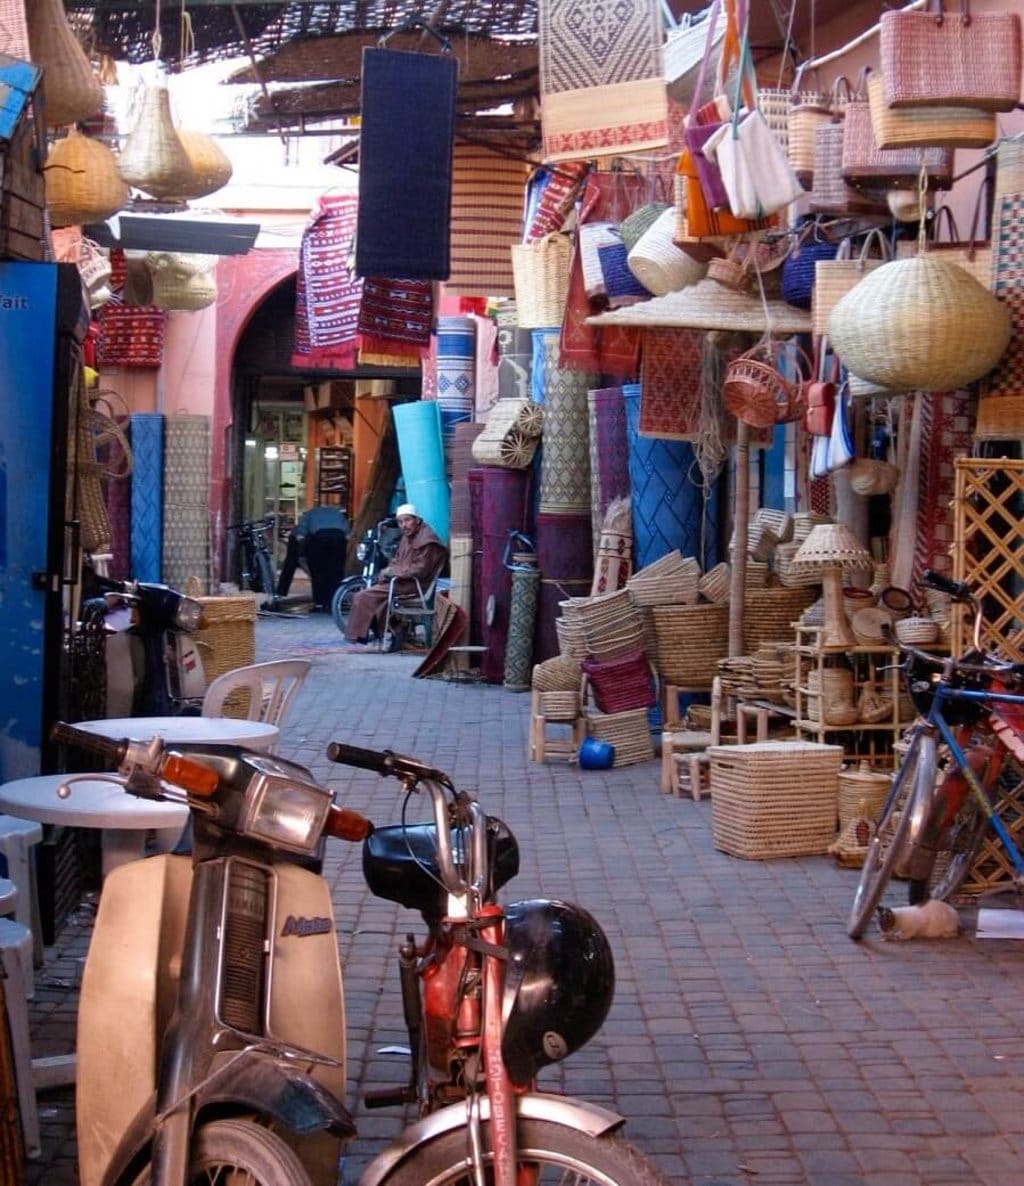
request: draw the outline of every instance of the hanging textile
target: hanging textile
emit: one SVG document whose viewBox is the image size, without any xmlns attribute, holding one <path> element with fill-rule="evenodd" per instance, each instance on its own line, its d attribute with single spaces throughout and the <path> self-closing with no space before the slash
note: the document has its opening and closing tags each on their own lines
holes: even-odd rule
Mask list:
<svg viewBox="0 0 1024 1186">
<path fill-rule="evenodd" d="M 668 138 L 668 112 L 662 53 L 663 32 L 661 7 L 657 0 L 640 0 L 632 4 L 613 5 L 600 0 L 541 0 L 539 9 L 541 98 L 543 155 L 546 162 L 643 152 L 666 145 Z"/>
<path fill-rule="evenodd" d="M 529 170 L 528 163 L 480 145 L 458 144 L 454 150 L 451 215 L 451 272 L 446 287 L 448 293 L 501 297 L 514 295 L 509 244 L 521 241 L 525 187 Z"/>
<path fill-rule="evenodd" d="M 434 316 L 434 300 L 433 285 L 428 281 L 367 277 L 362 283 L 357 324 L 359 339 L 360 361 L 364 361 L 364 355 L 384 355 L 405 358 L 405 365 L 414 366 L 430 351 Z"/>
<path fill-rule="evenodd" d="M 355 268 L 358 276 L 396 276 L 430 280 L 446 280 L 450 272 L 450 231 L 452 168 L 458 63 L 454 56 L 365 48 L 362 63 L 359 189 Z"/>
<path fill-rule="evenodd" d="M 295 341 L 291 365 L 346 369 L 355 367 L 357 352 L 357 328 L 362 282 L 352 275 L 348 266 L 356 222 L 357 201 L 353 194 L 321 196 L 304 230 L 300 250 L 296 290 Z"/>
<path fill-rule="evenodd" d="M 99 332 L 96 349 L 97 364 L 101 366 L 143 370 L 157 370 L 162 365 L 166 317 L 166 311 L 150 305 L 130 305 L 124 301 L 128 276 L 128 270 L 123 250 L 115 249 L 110 252 L 111 277 L 108 283 L 115 298 L 102 306 L 97 315 Z"/>
<path fill-rule="evenodd" d="M 198 578 L 204 590 L 208 584 L 210 564 L 209 534 L 210 530 L 209 496 L 210 438 L 209 417 L 204 415 L 179 414 L 166 416 L 164 427 L 162 562 L 162 580 L 176 588 L 184 588 L 190 578 Z"/>
<path fill-rule="evenodd" d="M 641 436 L 688 441 L 694 441 L 699 434 L 702 377 L 706 331 L 681 328 L 647 328 L 643 331 L 640 417 L 638 431 Z"/>
</svg>

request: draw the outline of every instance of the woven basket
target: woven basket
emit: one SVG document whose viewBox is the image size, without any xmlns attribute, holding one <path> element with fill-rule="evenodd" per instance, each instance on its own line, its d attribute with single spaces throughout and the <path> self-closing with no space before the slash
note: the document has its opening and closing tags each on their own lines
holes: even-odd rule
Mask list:
<svg viewBox="0 0 1024 1186">
<path fill-rule="evenodd" d="M 731 291 L 742 293 L 748 292 L 751 288 L 751 274 L 741 259 L 723 257 L 710 260 L 707 266 L 707 277 Z"/>
<path fill-rule="evenodd" d="M 820 575 L 793 566 L 793 560 L 800 546 L 800 541 L 785 542 L 776 546 L 773 557 L 775 574 L 781 585 L 788 589 L 805 588 L 820 585 L 821 581 Z"/>
<path fill-rule="evenodd" d="M 197 597 L 203 608 L 202 627 L 194 636 L 200 648 L 207 684 L 221 674 L 255 663 L 255 624 L 257 616 L 257 604 L 255 594 L 243 594 L 231 596 Z"/>
<path fill-rule="evenodd" d="M 615 747 L 614 767 L 618 767 L 654 760 L 654 747 L 646 707 L 614 713 L 600 713 L 589 709 L 585 714 L 587 736 L 607 742 Z"/>
<path fill-rule="evenodd" d="M 762 343 L 727 363 L 722 388 L 722 397 L 727 410 L 743 422 L 757 428 L 764 428 L 798 419 L 802 409 L 798 384 L 791 383 L 780 371 L 778 365 L 778 344 Z"/>
<path fill-rule="evenodd" d="M 671 209 L 671 203 L 657 201 L 648 203 L 629 214 L 619 224 L 619 234 L 628 251 L 632 250 L 644 235 L 654 224 L 663 213 Z M 674 230 L 674 210 L 670 225 Z"/>
<path fill-rule="evenodd" d="M 812 586 L 792 588 L 773 586 L 762 588 L 750 587 L 749 583 L 744 596 L 743 629 L 743 647 L 745 653 L 752 654 L 761 647 L 772 643 L 791 642 L 794 636 L 794 624 L 815 598 L 818 589 Z"/>
<path fill-rule="evenodd" d="M 542 691 L 538 693 L 538 704 L 541 714 L 550 721 L 571 722 L 581 715 L 581 701 L 578 687 L 572 690 Z"/>
<path fill-rule="evenodd" d="M 869 275 L 837 303 L 828 319 L 828 332 L 834 348 L 848 368 L 865 379 L 895 390 L 954 391 L 985 375 L 1001 358 L 1012 336 L 1008 308 L 959 266 L 926 255 L 888 262 Z"/>
<path fill-rule="evenodd" d="M 739 746 L 715 746 L 709 748 L 714 846 L 719 850 L 744 859 L 767 859 L 825 853 L 835 837 L 838 794 L 838 777 L 843 755 L 842 747 L 803 742 L 766 742 Z"/>
<path fill-rule="evenodd" d="M 699 604 L 692 606 L 656 606 L 652 610 L 657 641 L 659 673 L 664 683 L 699 689 L 709 689 L 716 674 L 718 661 L 728 653 L 728 606 L 719 604 Z"/>
<path fill-rule="evenodd" d="M 815 280 L 812 298 L 812 316 L 815 335 L 828 334 L 828 320 L 835 305 L 871 272 L 894 257 L 888 237 L 879 229 L 872 229 L 865 237 L 858 252 L 854 255 L 851 241 L 847 238 L 841 243 L 837 257 L 832 260 L 818 260 L 815 265 Z M 872 252 L 877 252 L 877 258 L 872 257 Z"/>
<path fill-rule="evenodd" d="M 103 87 L 68 21 L 62 0 L 29 0 L 23 7 L 33 65 L 43 68 L 45 76 L 45 120 L 50 127 L 68 126 L 89 118 L 102 108 L 104 96 Z M 4 45 L 8 52 L 18 56 L 15 51 Z"/>
<path fill-rule="evenodd" d="M 46 203 L 52 225 L 57 227 L 100 222 L 122 208 L 131 192 L 118 173 L 116 157 L 104 144 L 83 135 L 72 127 L 65 138 L 54 143 L 48 153 L 45 170 Z"/>
<path fill-rule="evenodd" d="M 844 829 L 851 820 L 859 818 L 876 819 L 885 801 L 891 781 L 891 775 L 881 771 L 873 770 L 867 762 L 861 762 L 858 767 L 843 767 L 838 776 L 838 793 L 837 800 L 839 827 Z"/>
<path fill-rule="evenodd" d="M 875 605 L 875 596 L 867 589 L 851 587 L 844 587 L 842 591 L 843 598 L 842 603 L 844 612 L 849 617 L 860 610 L 871 607 Z"/>
<path fill-rule="evenodd" d="M 767 526 L 775 537 L 778 543 L 790 542 L 793 536 L 793 517 L 787 512 L 772 508 L 762 507 L 755 512 L 753 520 L 754 524 Z"/>
<path fill-rule="evenodd" d="M 630 249 L 627 259 L 629 269 L 645 288 L 655 296 L 663 296 L 671 292 L 678 291 L 702 279 L 708 270 L 708 264 L 698 261 L 675 245 L 674 240 L 676 215 L 674 207 L 667 207 Z"/>
<path fill-rule="evenodd" d="M 885 586 L 878 595 L 878 604 L 890 612 L 894 621 L 912 615 L 914 611 L 914 602 L 910 593 L 906 590 L 893 586 Z"/>
<path fill-rule="evenodd" d="M 547 328 L 562 325 L 569 285 L 571 256 L 571 240 L 566 234 L 552 233 L 531 243 L 511 245 L 511 254 L 518 322 L 519 328 Z"/>
<path fill-rule="evenodd" d="M 898 640 L 907 645 L 920 645 L 936 642 L 939 632 L 939 625 L 933 619 L 914 616 L 909 616 L 895 621 L 894 629 Z"/>
<path fill-rule="evenodd" d="M 731 566 L 726 562 L 721 562 L 705 573 L 698 583 L 698 592 L 709 602 L 720 604 L 728 602 L 731 585 Z"/>
<path fill-rule="evenodd" d="M 806 92 L 791 107 L 788 119 L 788 159 L 800 183 L 807 189 L 811 189 L 814 179 L 815 157 L 815 136 L 817 128 L 830 122 L 832 117 L 827 95 Z"/>
<path fill-rule="evenodd" d="M 892 614 L 883 607 L 869 606 L 856 610 L 850 617 L 850 626 L 858 643 L 865 646 L 886 645 L 885 628 L 891 628 L 893 621 Z"/>
<path fill-rule="evenodd" d="M 162 252 L 150 252 L 145 258 L 153 279 L 153 304 L 158 307 L 171 310 L 198 310 L 212 305 L 217 300 L 217 285 L 211 270 L 215 265 L 216 257 L 203 255 Z"/>
<path fill-rule="evenodd" d="M 159 84 L 144 86 L 134 127 L 124 141 L 118 163 L 120 174 L 124 180 L 156 198 L 171 198 L 181 193 L 194 181 L 189 158 L 173 124 L 167 87 Z"/>
<path fill-rule="evenodd" d="M 992 143 L 997 135 L 995 114 L 980 109 L 935 106 L 896 109 L 886 106 L 884 95 L 884 81 L 881 74 L 872 73 L 868 78 L 867 89 L 873 135 L 879 150 L 921 146 L 966 147 L 982 148 Z"/>
<path fill-rule="evenodd" d="M 579 662 L 564 656 L 556 656 L 533 666 L 531 678 L 531 686 L 540 692 L 557 691 L 578 691 L 580 680 L 580 671 Z"/>
</svg>

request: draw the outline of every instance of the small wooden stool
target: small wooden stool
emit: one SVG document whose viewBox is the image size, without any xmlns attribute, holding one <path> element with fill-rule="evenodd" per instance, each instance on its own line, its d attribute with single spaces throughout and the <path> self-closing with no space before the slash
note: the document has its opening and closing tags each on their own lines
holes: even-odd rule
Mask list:
<svg viewBox="0 0 1024 1186">
<path fill-rule="evenodd" d="M 678 797 L 684 782 L 694 802 L 699 801 L 705 787 L 704 770 L 710 766 L 705 752 L 710 746 L 720 745 L 722 696 L 720 678 L 715 676 L 712 687 L 711 700 L 711 731 L 702 731 L 671 728 L 663 731 L 661 739 L 661 791 L 666 794 L 671 793 Z"/>
<path fill-rule="evenodd" d="M 585 736 L 585 727 L 581 709 L 581 699 L 578 691 L 542 691 L 532 688 L 529 739 L 529 761 L 542 762 L 550 757 L 569 759 L 575 757 Z M 547 731 L 550 724 L 571 727 L 570 738 L 550 738 Z"/>
</svg>

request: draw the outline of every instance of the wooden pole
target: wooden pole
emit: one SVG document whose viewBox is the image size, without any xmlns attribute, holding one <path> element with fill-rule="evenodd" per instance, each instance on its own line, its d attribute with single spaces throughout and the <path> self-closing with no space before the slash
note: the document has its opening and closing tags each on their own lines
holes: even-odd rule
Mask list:
<svg viewBox="0 0 1024 1186">
<path fill-rule="evenodd" d="M 738 421 L 735 455 L 735 484 L 733 545 L 730 559 L 731 565 L 728 653 L 731 658 L 743 654 L 743 622 L 746 579 L 750 484 L 749 476 L 750 427 L 742 421 Z"/>
</svg>

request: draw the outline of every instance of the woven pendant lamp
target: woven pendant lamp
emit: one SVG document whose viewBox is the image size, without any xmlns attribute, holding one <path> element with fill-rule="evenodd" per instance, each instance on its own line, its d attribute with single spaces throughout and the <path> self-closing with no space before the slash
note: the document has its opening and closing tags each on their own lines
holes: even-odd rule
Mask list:
<svg viewBox="0 0 1024 1186">
<path fill-rule="evenodd" d="M 828 319 L 828 333 L 834 349 L 851 373 L 890 390 L 954 391 L 982 377 L 996 365 L 1011 341 L 1010 310 L 961 266 L 929 255 L 893 260 L 870 272 L 836 303 Z"/>
<path fill-rule="evenodd" d="M 195 181 L 190 160 L 171 118 L 169 95 L 166 84 L 147 84 L 143 89 L 135 126 L 124 142 L 119 159 L 119 171 L 125 181 L 152 196 L 161 199 L 176 197 L 188 190 Z"/>
<path fill-rule="evenodd" d="M 32 63 L 44 69 L 45 122 L 52 127 L 70 125 L 94 115 L 103 105 L 103 88 L 68 21 L 62 0 L 30 0 L 24 7 Z"/>
<path fill-rule="evenodd" d="M 851 531 L 843 523 L 820 524 L 812 529 L 792 560 L 791 567 L 798 573 L 820 573 L 823 587 L 824 603 L 824 623 L 821 631 L 820 644 L 821 649 L 847 649 L 857 645 L 857 639 L 847 619 L 843 606 L 842 586 L 844 569 L 855 569 L 869 571 L 874 567 L 872 556 Z"/>
<path fill-rule="evenodd" d="M 129 189 L 118 173 L 116 158 L 109 148 L 71 128 L 67 136 L 53 144 L 49 151 L 45 168 L 46 200 L 52 226 L 59 227 L 102 221 L 121 208 L 129 198 Z"/>
<path fill-rule="evenodd" d="M 220 189 L 230 180 L 233 170 L 231 161 L 214 138 L 206 133 L 187 130 L 179 127 L 176 132 L 188 159 L 193 179 L 174 196 L 183 199 L 194 199 L 209 195 Z"/>
</svg>

